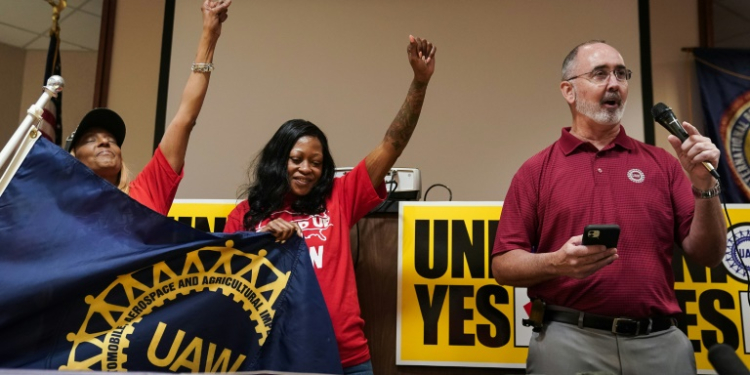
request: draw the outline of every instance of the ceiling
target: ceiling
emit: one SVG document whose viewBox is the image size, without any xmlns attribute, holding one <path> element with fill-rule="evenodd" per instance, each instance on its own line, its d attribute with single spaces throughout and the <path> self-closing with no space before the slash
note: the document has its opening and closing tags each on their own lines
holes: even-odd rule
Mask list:
<svg viewBox="0 0 750 375">
<path fill-rule="evenodd" d="M 742 48 L 746 49 L 750 48 L 750 1 L 746 0 L 713 0 L 713 6 L 714 28 L 714 46 L 722 48 Z"/>
<path fill-rule="evenodd" d="M 0 0 L 0 43 L 28 50 L 47 50 L 49 41 L 48 31 L 51 26 L 52 9 L 46 0 Z M 61 49 L 71 51 L 96 51 L 98 46 L 102 4 L 102 0 L 67 0 L 67 7 L 61 12 Z M 750 48 L 750 0 L 713 0 L 714 32 L 715 47 L 732 48 Z"/>
<path fill-rule="evenodd" d="M 52 6 L 45 0 L 0 0 L 0 43 L 28 50 L 47 50 L 49 46 L 49 33 L 52 23 Z M 98 48 L 101 18 L 102 0 L 67 0 L 67 6 L 60 14 L 60 29 L 61 49 L 71 51 L 96 51 Z"/>
</svg>

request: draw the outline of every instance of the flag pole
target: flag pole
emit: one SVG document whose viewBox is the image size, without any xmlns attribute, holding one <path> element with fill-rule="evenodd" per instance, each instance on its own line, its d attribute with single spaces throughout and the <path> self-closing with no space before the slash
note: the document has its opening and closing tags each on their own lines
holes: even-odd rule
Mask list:
<svg viewBox="0 0 750 375">
<path fill-rule="evenodd" d="M 41 96 L 38 101 L 27 110 L 27 115 L 0 153 L 0 166 L 4 166 L 13 152 L 20 143 L 25 134 L 33 124 L 37 124 L 42 120 L 43 108 L 52 97 L 56 97 L 64 89 L 64 79 L 60 76 L 54 75 L 49 78 Z"/>
<path fill-rule="evenodd" d="M 53 75 L 61 76 L 60 35 L 60 17 L 61 13 L 67 6 L 67 0 L 46 0 L 52 8 L 52 24 L 49 31 L 50 40 L 44 74 L 44 83 Z M 63 137 L 62 130 L 62 95 L 49 101 L 44 109 L 44 120 L 38 127 L 42 134 L 59 146 L 61 146 Z"/>
<path fill-rule="evenodd" d="M 60 29 L 58 24 L 60 13 L 66 8 L 67 4 L 67 0 L 57 0 L 57 3 L 53 0 L 46 0 L 51 5 L 53 10 L 52 21 L 52 26 L 50 30 L 50 37 L 54 34 L 58 35 Z"/>
</svg>

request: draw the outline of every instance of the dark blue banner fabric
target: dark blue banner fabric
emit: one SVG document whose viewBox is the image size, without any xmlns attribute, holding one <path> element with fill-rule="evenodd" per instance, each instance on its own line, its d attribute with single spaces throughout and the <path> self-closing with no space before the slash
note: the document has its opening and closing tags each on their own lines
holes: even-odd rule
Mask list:
<svg viewBox="0 0 750 375">
<path fill-rule="evenodd" d="M 342 371 L 333 329 L 304 241 L 296 237 L 280 245 L 268 234 L 243 233 L 224 235 L 204 233 L 153 212 L 128 197 L 52 143 L 44 139 L 37 141 L 0 199 L 0 367 L 71 370 L 189 372 L 224 372 L 245 371 L 338 374 Z"/>
<path fill-rule="evenodd" d="M 721 150 L 722 156 L 717 169 L 721 177 L 721 184 L 728 203 L 750 203 L 750 155 L 747 151 L 750 147 L 750 71 L 750 51 L 746 50 L 700 48 L 694 51 L 702 105 L 705 115 L 706 133 Z"/>
</svg>

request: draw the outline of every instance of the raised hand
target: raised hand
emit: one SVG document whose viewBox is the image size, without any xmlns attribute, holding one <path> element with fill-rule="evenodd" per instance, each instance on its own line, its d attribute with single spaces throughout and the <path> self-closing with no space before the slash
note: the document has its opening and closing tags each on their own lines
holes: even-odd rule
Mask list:
<svg viewBox="0 0 750 375">
<path fill-rule="evenodd" d="M 420 38 L 409 35 L 410 42 L 407 49 L 408 58 L 414 72 L 414 79 L 419 82 L 424 84 L 428 83 L 435 69 L 435 59 L 436 47 L 431 43 L 425 39 Z"/>
<path fill-rule="evenodd" d="M 211 75 L 210 70 L 204 71 L 198 70 L 189 75 L 183 93 L 178 110 L 164 134 L 159 147 L 175 173 L 181 173 L 184 164 L 189 138 L 203 104 Z M 201 9 L 203 17 L 203 27 L 196 54 L 193 63 L 211 66 L 215 49 L 221 33 L 221 25 L 227 18 L 227 9 L 233 0 L 204 0 Z"/>
<path fill-rule="evenodd" d="M 283 243 L 293 235 L 296 233 L 298 236 L 303 237 L 302 232 L 300 227 L 295 223 L 289 222 L 280 218 L 278 218 L 271 221 L 265 226 L 261 228 L 258 232 L 267 232 L 272 234 L 276 238 L 276 242 L 280 242 Z"/>
<path fill-rule="evenodd" d="M 394 164 L 405 148 L 417 124 L 422 108 L 429 80 L 434 72 L 436 47 L 426 40 L 419 38 L 410 35 L 410 42 L 407 48 L 407 53 L 414 75 L 405 99 L 399 111 L 389 127 L 383 140 L 365 159 L 366 168 L 372 184 L 376 188 L 381 185 L 386 174 Z"/>
<path fill-rule="evenodd" d="M 216 37 L 220 36 L 221 32 L 221 24 L 228 18 L 227 10 L 233 0 L 205 0 L 201 7 L 201 10 L 203 14 L 203 25 L 204 29 L 210 30 L 212 34 Z"/>
<path fill-rule="evenodd" d="M 717 147 L 713 144 L 709 138 L 701 135 L 696 128 L 687 122 L 683 122 L 682 124 L 688 134 L 688 138 L 682 143 L 674 134 L 669 136 L 668 140 L 674 149 L 683 168 L 687 172 L 692 183 L 697 188 L 703 190 L 707 190 L 713 187 L 715 183 L 709 172 L 701 162 L 710 162 L 714 167 L 718 167 L 720 152 Z"/>
</svg>

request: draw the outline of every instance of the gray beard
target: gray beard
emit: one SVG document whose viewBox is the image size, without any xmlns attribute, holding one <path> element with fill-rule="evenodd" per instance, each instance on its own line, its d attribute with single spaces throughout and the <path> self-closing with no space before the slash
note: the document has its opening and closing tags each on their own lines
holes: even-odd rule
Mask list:
<svg viewBox="0 0 750 375">
<path fill-rule="evenodd" d="M 598 107 L 595 103 L 580 101 L 576 100 L 576 111 L 590 118 L 597 123 L 603 125 L 619 125 L 623 115 L 626 104 L 623 101 L 622 105 L 613 111 Z"/>
</svg>

